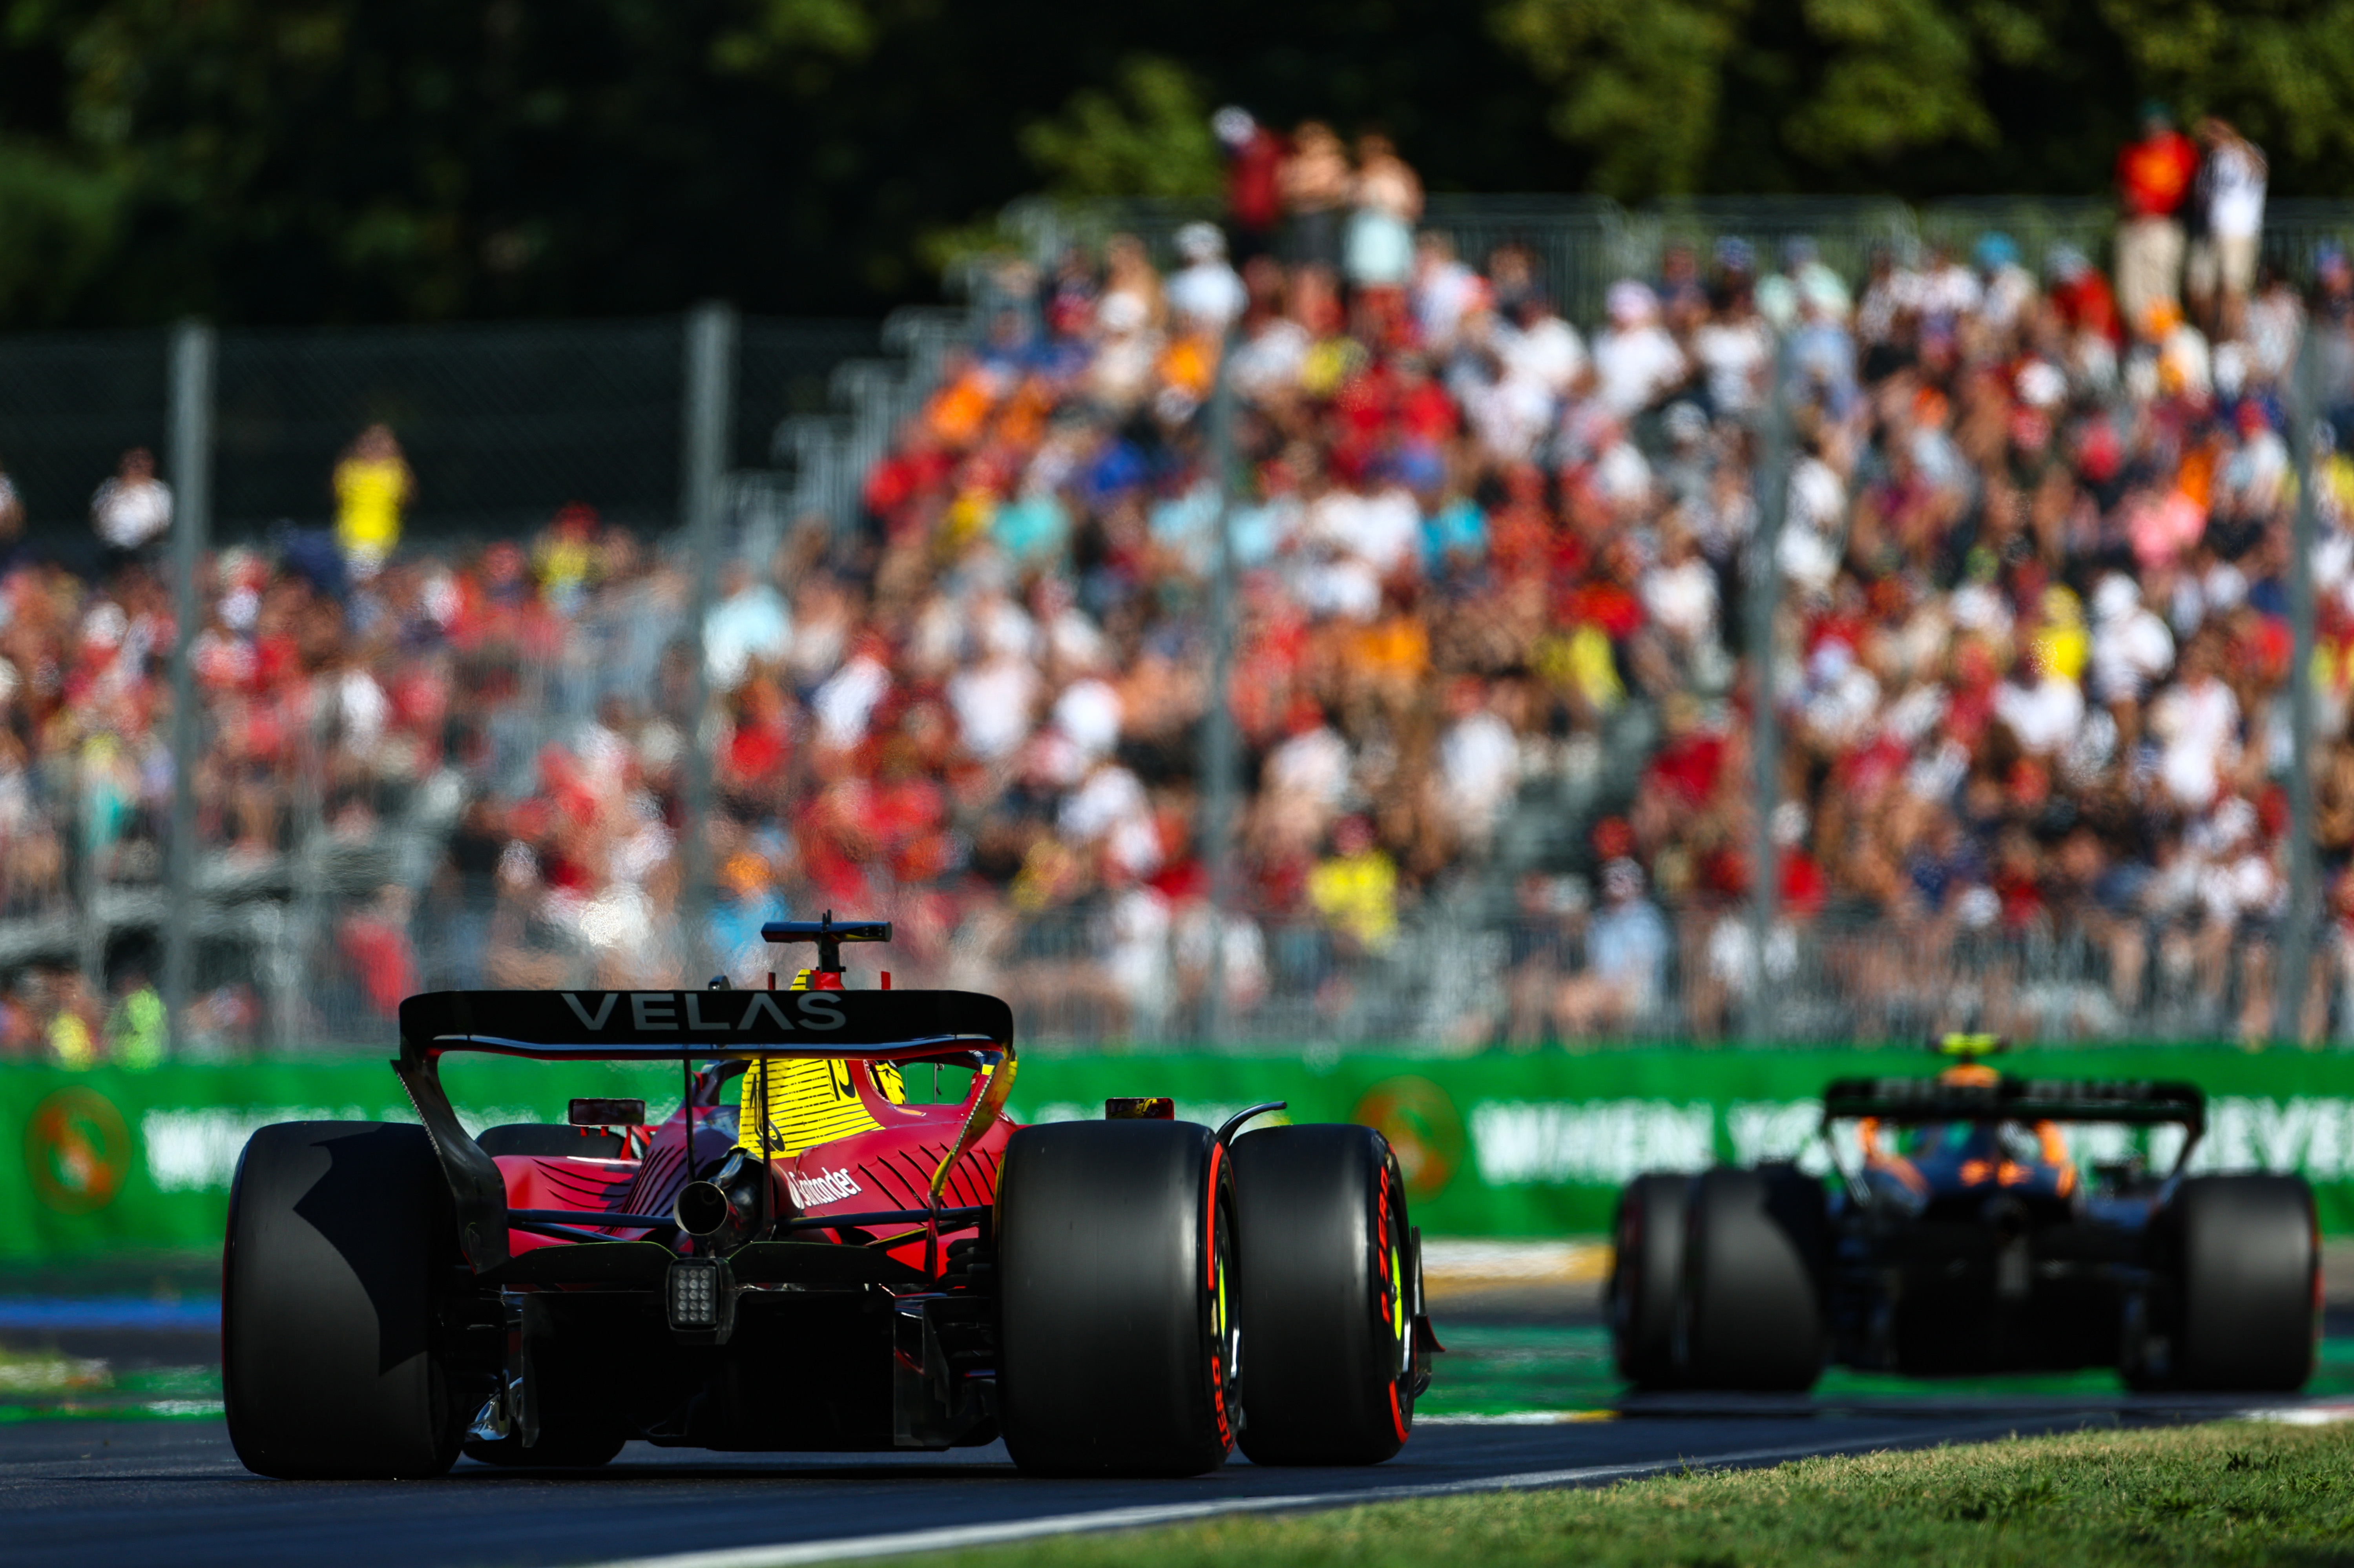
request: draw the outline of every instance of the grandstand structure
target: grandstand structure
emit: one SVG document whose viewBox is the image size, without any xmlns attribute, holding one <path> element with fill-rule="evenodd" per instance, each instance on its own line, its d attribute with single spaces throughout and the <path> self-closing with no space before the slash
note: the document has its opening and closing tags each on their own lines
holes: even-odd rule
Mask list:
<svg viewBox="0 0 2354 1568">
<path fill-rule="evenodd" d="M 1147 299 L 1140 325 L 1106 324 L 1121 283 L 1070 260 L 1125 233 L 1172 276 L 1182 206 L 1017 207 L 1008 252 L 961 268 L 962 308 L 905 310 L 876 329 L 699 316 L 685 323 L 0 343 L 0 453 L 31 521 L 8 559 L 0 779 L 0 1051 L 55 1054 L 59 1016 L 81 1015 L 101 1055 L 122 997 L 149 980 L 171 991 L 182 1052 L 299 1049 L 376 1040 L 403 988 L 653 982 L 764 963 L 746 932 L 822 905 L 899 921 L 898 977 L 1005 993 L 1041 1042 L 1461 1051 L 1659 1039 L 1900 1040 L 1950 1027 L 2080 1041 L 2354 1035 L 2336 880 L 2354 845 L 2345 730 L 2344 475 L 2300 438 L 2354 395 L 2329 384 L 2340 320 L 2297 304 L 2291 344 L 2148 341 L 2061 317 L 2045 263 L 2061 246 L 2095 256 L 2111 215 L 2097 204 L 1712 201 L 1637 214 L 1586 199 L 1433 198 L 1469 303 L 1440 332 L 1420 288 L 1372 312 L 1279 275 L 1220 355 L 1215 334 Z M 378 577 L 355 581 L 334 550 L 328 475 L 342 442 L 376 418 L 396 427 L 419 479 L 404 543 Z M 184 546 L 208 563 L 101 558 L 79 514 L 122 446 L 164 447 Z M 1761 360 L 1699 355 L 1695 334 L 1752 320 L 1721 305 L 1723 240 L 1794 302 Z M 1998 229 L 2014 243 L 1969 305 L 1911 301 L 1872 323 L 1875 253 L 1917 281 Z M 1543 313 L 1466 348 L 1464 318 L 1509 311 L 1501 253 L 1564 311 L 1575 366 L 1535 353 Z M 2266 249 L 2301 288 L 2354 208 L 2276 203 Z M 1231 848 L 1217 854 L 1203 758 L 1224 717 L 1243 761 Z M 1204 695 L 1224 613 L 1236 668 L 1228 704 Z M 2024 278 L 2028 315 L 1990 326 L 1988 297 Z"/>
</svg>

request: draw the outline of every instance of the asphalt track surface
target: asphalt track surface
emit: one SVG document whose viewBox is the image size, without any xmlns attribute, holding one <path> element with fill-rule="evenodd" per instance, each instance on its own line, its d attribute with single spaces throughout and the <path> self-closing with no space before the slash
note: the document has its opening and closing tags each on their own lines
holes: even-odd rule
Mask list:
<svg viewBox="0 0 2354 1568">
<path fill-rule="evenodd" d="M 1613 1420 L 1540 1425 L 1452 1424 L 1420 1426 L 1406 1450 L 1389 1464 L 1359 1469 L 1264 1469 L 1238 1460 L 1207 1477 L 1174 1481 L 1050 1481 L 1019 1476 L 998 1446 L 948 1455 L 719 1456 L 631 1445 L 613 1465 L 596 1472 L 522 1472 L 463 1463 L 446 1479 L 401 1483 L 291 1483 L 257 1478 L 238 1465 L 220 1421 L 28 1422 L 0 1427 L 0 1561 L 74 1568 L 197 1568 L 304 1563 L 345 1568 L 599 1563 L 709 1553 L 671 1568 L 749 1568 L 1016 1539 L 1060 1531 L 1154 1524 L 1229 1511 L 1288 1510 L 1502 1486 L 1592 1485 L 1678 1465 L 1762 1465 L 1808 1454 L 1929 1446 L 2020 1434 L 2228 1414 L 2243 1404 L 2169 1405 L 2115 1399 L 2001 1407 L 1975 1400 L 1923 1406 L 1822 1410 L 1790 1402 L 1672 1406 Z"/>
<path fill-rule="evenodd" d="M 1609 1403 L 1616 1418 L 1562 1420 L 1532 1411 L 1420 1421 L 1406 1450 L 1386 1465 L 1352 1469 L 1261 1469 L 1239 1458 L 1206 1478 L 1146 1482 L 1031 1479 L 1013 1470 L 1001 1446 L 942 1455 L 716 1455 L 631 1444 L 611 1466 L 591 1472 L 504 1470 L 465 1462 L 442 1480 L 400 1483 L 286 1483 L 256 1478 L 237 1463 L 220 1419 L 0 1419 L 0 1564 L 7 1568 L 571 1568 L 685 1557 L 663 1568 L 766 1568 L 1031 1538 L 1068 1530 L 1136 1527 L 1235 1511 L 1291 1511 L 1399 1497 L 1510 1487 L 1592 1485 L 1679 1466 L 1764 1466 L 1803 1455 L 1930 1446 L 2088 1427 L 2214 1419 L 2260 1407 L 2317 1420 L 2354 1416 L 2354 1392 L 2340 1376 L 2306 1399 L 2147 1398 L 2110 1392 L 2024 1393 L 1960 1383 L 1816 1396 L 1617 1395 L 1589 1371 L 1564 1384 L 1512 1384 L 1490 1408 Z M 52 1327 L 27 1318 L 7 1338 L 134 1368 L 209 1359 L 217 1340 L 184 1324 L 91 1321 L 85 1306 Z M 1599 1303 L 1592 1281 L 1580 1286 L 1474 1292 L 1447 1300 L 1447 1323 L 1537 1326 L 1593 1336 Z M 2332 1258 L 2330 1342 L 2354 1334 L 2349 1269 Z"/>
</svg>

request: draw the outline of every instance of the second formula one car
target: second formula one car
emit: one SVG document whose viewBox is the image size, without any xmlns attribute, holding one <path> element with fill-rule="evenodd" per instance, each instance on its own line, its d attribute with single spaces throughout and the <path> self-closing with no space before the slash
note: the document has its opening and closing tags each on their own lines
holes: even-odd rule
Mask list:
<svg viewBox="0 0 2354 1568">
<path fill-rule="evenodd" d="M 2115 1367 L 2132 1388 L 2295 1391 L 2311 1375 L 2319 1323 L 2318 1245 L 2313 1194 L 2300 1176 L 2185 1173 L 2205 1122 L 2203 1095 L 2189 1083 L 2047 1081 L 2011 1076 L 1974 1059 L 1932 1076 L 1842 1079 L 1825 1089 L 1823 1128 L 1837 1171 L 1830 1185 L 1789 1163 L 1640 1177 L 1621 1193 L 1608 1301 L 1617 1367 L 1638 1388 L 1806 1390 L 1829 1360 L 1861 1369 L 1933 1375 Z M 2095 1128 L 2118 1157 L 2082 1169 L 2070 1151 L 2068 1128 Z M 2168 1161 L 2157 1171 L 2126 1128 L 2137 1128 Z M 1960 1054 L 1979 1055 L 1990 1043 L 1965 1036 Z"/>
<path fill-rule="evenodd" d="M 1358 1126 L 1245 1126 L 1262 1106 L 1215 1128 L 1174 1119 L 1169 1099 L 1111 1101 L 1105 1120 L 1014 1128 L 1001 1115 L 1016 1067 L 1012 1014 L 1002 1000 L 961 991 L 843 990 L 840 943 L 888 938 L 888 924 L 771 925 L 770 940 L 816 942 L 818 965 L 789 991 L 442 992 L 403 1003 L 397 1072 L 422 1123 L 298 1122 L 263 1128 L 247 1144 L 232 1189 L 225 1255 L 224 1381 L 228 1432 L 244 1464 L 273 1478 L 390 1478 L 440 1475 L 463 1454 L 495 1465 L 595 1466 L 631 1441 L 726 1450 L 942 1449 L 1002 1439 L 1021 1467 L 1050 1473 L 1193 1474 L 1221 1464 L 1236 1443 L 1259 1464 L 1377 1463 L 1405 1442 L 1436 1346 L 1422 1306 L 1419 1245 L 1396 1160 L 1379 1133 Z M 651 1129 L 641 1100 L 577 1099 L 568 1122 L 465 1131 L 438 1075 L 444 1056 L 461 1053 L 678 1064 L 683 1104 Z M 910 1104 L 907 1080 L 965 1075 L 953 1104 Z"/>
</svg>

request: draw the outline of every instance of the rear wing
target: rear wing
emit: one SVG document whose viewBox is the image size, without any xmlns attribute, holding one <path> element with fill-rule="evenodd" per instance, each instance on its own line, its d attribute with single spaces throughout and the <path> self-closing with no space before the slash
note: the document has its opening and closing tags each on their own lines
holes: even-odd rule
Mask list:
<svg viewBox="0 0 2354 1568">
<path fill-rule="evenodd" d="M 1957 1121 L 2005 1120 L 2183 1126 L 2193 1141 L 2204 1131 L 2204 1095 L 2196 1086 L 2184 1082 L 2038 1080 L 2004 1075 L 1985 1083 L 1959 1084 L 1918 1077 L 1850 1078 L 1833 1081 L 1824 1091 L 1824 1123 L 1845 1119 L 1872 1118 L 1897 1125 Z"/>
<path fill-rule="evenodd" d="M 994 1054 L 997 1066 L 930 1184 L 934 1205 L 949 1171 L 997 1119 L 1013 1083 L 1015 1058 L 1012 1011 L 1000 998 L 955 991 L 445 991 L 409 996 L 399 1009 L 400 1055 L 391 1064 L 432 1141 L 454 1201 L 461 1248 L 478 1273 L 498 1266 L 509 1256 L 505 1185 L 495 1163 L 460 1124 L 439 1076 L 440 1059 L 451 1053 L 480 1053 L 542 1060 L 695 1061 L 855 1057 L 903 1063 L 967 1049 Z"/>
<path fill-rule="evenodd" d="M 1988 1073 L 1981 1082 L 1954 1082 L 1947 1076 L 1836 1079 L 1825 1089 L 1822 1133 L 1839 1164 L 1837 1142 L 1830 1137 L 1834 1122 L 1869 1118 L 1898 1126 L 1963 1121 L 2062 1122 L 2181 1126 L 2186 1135 L 2168 1178 L 2179 1175 L 2204 1131 L 2204 1094 L 2198 1086 L 2185 1082 L 2025 1079 Z M 1861 1192 L 1855 1179 L 1841 1167 L 1852 1191 Z"/>
<path fill-rule="evenodd" d="M 976 1043 L 1011 1050 L 1013 1035 L 1011 1010 L 1000 998 L 958 991 L 445 991 L 411 996 L 400 1005 L 402 1060 L 429 1060 L 451 1051 L 481 1052 L 540 1059 L 635 1060 L 793 1058 L 856 1054 L 896 1062 Z"/>
</svg>

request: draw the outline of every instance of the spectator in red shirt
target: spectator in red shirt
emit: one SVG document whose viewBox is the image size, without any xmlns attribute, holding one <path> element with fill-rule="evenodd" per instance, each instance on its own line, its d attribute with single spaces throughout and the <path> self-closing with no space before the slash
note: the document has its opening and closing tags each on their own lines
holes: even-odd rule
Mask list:
<svg viewBox="0 0 2354 1568">
<path fill-rule="evenodd" d="M 2061 323 L 2073 334 L 2089 334 L 2116 344 L 2122 338 L 2115 301 L 2109 283 L 2075 247 L 2062 245 L 2053 247 L 2047 264 L 2052 277 L 2051 302 Z"/>
<path fill-rule="evenodd" d="M 2185 231 L 2177 216 L 2190 194 L 2199 157 L 2192 143 L 2174 127 L 2166 106 L 2154 101 L 2142 108 L 2142 138 L 2120 150 L 2115 171 L 2123 212 L 2116 238 L 2116 293 L 2127 327 L 2141 331 L 2149 306 L 2161 301 L 2179 305 L 2179 286 L 2185 249 Z"/>
<path fill-rule="evenodd" d="M 1283 208 L 1278 176 L 1284 157 L 1283 141 L 1243 108 L 1228 105 L 1213 116 L 1213 129 L 1227 158 L 1227 204 L 1230 247 L 1237 265 L 1267 252 Z"/>
</svg>

